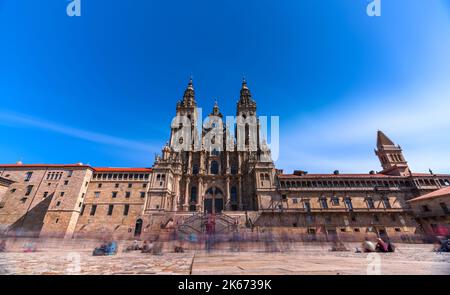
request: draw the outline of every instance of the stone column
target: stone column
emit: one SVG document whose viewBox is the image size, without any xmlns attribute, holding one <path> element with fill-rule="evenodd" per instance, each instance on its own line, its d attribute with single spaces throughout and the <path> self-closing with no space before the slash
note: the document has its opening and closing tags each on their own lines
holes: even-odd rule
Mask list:
<svg viewBox="0 0 450 295">
<path fill-rule="evenodd" d="M 199 178 L 199 183 L 197 193 L 197 202 L 196 207 L 198 212 L 201 212 L 202 208 L 203 200 L 203 179 L 201 178 Z"/>
<path fill-rule="evenodd" d="M 188 211 L 189 209 L 189 189 L 190 179 L 188 178 L 187 177 L 186 181 L 185 198 L 183 207 L 184 211 Z"/>
<path fill-rule="evenodd" d="M 231 210 L 230 203 L 230 179 L 228 175 L 226 178 L 226 193 L 225 206 L 225 210 Z"/>
<path fill-rule="evenodd" d="M 242 187 L 242 180 L 240 175 L 239 177 L 239 181 L 238 186 L 239 184 L 238 193 L 238 202 L 239 210 L 242 210 L 243 209 L 242 202 L 242 196 L 243 192 Z"/>
</svg>

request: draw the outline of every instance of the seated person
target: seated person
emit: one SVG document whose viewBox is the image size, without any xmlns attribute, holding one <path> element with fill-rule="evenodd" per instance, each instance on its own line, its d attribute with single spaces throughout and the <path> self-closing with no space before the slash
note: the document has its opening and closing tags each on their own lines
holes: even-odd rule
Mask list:
<svg viewBox="0 0 450 295">
<path fill-rule="evenodd" d="M 377 252 L 381 252 L 385 253 L 388 252 L 388 245 L 380 238 L 377 239 L 376 250 Z"/>
<path fill-rule="evenodd" d="M 374 252 L 376 251 L 376 247 L 367 237 L 364 242 L 362 244 L 362 252 L 367 253 Z"/>
<path fill-rule="evenodd" d="M 184 250 L 182 246 L 175 246 L 174 252 L 177 253 L 184 253 Z"/>
<path fill-rule="evenodd" d="M 132 244 L 126 248 L 125 252 L 134 251 L 141 250 L 141 246 L 140 248 L 139 244 L 137 240 L 134 240 Z"/>
<path fill-rule="evenodd" d="M 150 253 L 152 251 L 153 247 L 153 243 L 151 241 L 149 242 L 146 240 L 145 240 L 141 249 L 141 252 L 144 253 Z"/>
<path fill-rule="evenodd" d="M 440 245 L 438 249 L 437 248 L 437 252 L 450 252 L 450 239 L 444 239 L 440 241 Z"/>
<path fill-rule="evenodd" d="M 343 242 L 339 240 L 335 240 L 337 241 L 334 241 L 332 246 L 331 251 L 348 251 L 348 250 L 345 246 Z"/>
<path fill-rule="evenodd" d="M 117 242 L 113 241 L 112 241 L 108 243 L 105 253 L 105 255 L 115 255 L 117 252 Z"/>
<path fill-rule="evenodd" d="M 108 246 L 108 244 L 105 240 L 100 246 L 94 249 L 93 254 L 95 256 L 101 256 L 106 255 L 107 250 Z"/>
<path fill-rule="evenodd" d="M 33 242 L 28 242 L 24 244 L 24 247 L 23 252 L 27 253 L 36 252 L 36 244 Z"/>
<path fill-rule="evenodd" d="M 389 239 L 387 242 L 387 248 L 388 252 L 395 252 L 395 246 Z"/>
</svg>

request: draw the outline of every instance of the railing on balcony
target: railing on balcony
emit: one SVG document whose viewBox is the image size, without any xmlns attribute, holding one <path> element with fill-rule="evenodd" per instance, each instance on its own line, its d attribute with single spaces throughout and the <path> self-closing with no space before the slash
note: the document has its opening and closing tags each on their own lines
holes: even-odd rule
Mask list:
<svg viewBox="0 0 450 295">
<path fill-rule="evenodd" d="M 391 212 L 409 212 L 409 209 L 401 208 L 354 208 L 350 210 L 346 208 L 312 208 L 309 210 L 302 208 L 266 208 L 259 211 L 266 212 L 288 212 L 296 213 L 294 212 L 303 213 L 321 213 L 346 212 L 350 213 L 353 212 L 371 212 L 375 213 L 384 212 L 388 213 Z"/>
</svg>

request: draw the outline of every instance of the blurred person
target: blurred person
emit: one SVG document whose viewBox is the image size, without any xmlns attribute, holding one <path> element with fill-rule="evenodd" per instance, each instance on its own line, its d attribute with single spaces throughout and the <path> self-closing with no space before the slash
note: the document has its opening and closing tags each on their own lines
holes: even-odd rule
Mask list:
<svg viewBox="0 0 450 295">
<path fill-rule="evenodd" d="M 388 247 L 387 243 L 384 242 L 383 239 L 379 238 L 377 240 L 376 248 L 375 246 L 377 252 L 381 252 L 385 253 L 388 252 Z"/>
<path fill-rule="evenodd" d="M 366 237 L 364 242 L 363 242 L 361 246 L 362 246 L 362 252 L 367 253 L 374 252 L 376 251 L 376 247 L 373 242 L 370 241 L 369 238 Z"/>
<path fill-rule="evenodd" d="M 4 240 L 3 239 L 0 243 L 0 252 L 6 252 L 6 241 Z"/>
</svg>

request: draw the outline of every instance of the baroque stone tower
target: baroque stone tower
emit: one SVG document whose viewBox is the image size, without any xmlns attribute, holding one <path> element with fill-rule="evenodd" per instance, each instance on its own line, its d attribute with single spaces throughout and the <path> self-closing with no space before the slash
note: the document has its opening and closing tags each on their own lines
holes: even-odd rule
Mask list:
<svg viewBox="0 0 450 295">
<path fill-rule="evenodd" d="M 170 139 L 162 151 L 162 155 L 158 156 L 153 167 L 153 176 L 146 207 L 146 212 L 165 211 L 218 213 L 225 211 L 258 210 L 257 184 L 260 176 L 256 171 L 262 171 L 262 183 L 265 188 L 270 182 L 274 186 L 275 169 L 270 156 L 270 151 L 266 142 L 259 142 L 260 136 L 259 123 L 256 117 L 256 103 L 252 98 L 250 91 L 245 80 L 243 80 L 237 105 L 235 124 L 225 124 L 217 100 L 210 114 L 202 121 L 201 114 L 196 103 L 193 82 L 190 80 L 182 98 L 176 105 L 176 116 L 172 121 Z"/>
<path fill-rule="evenodd" d="M 404 157 L 402 151 L 401 147 L 399 145 L 395 145 L 393 141 L 386 136 L 383 132 L 379 130 L 377 134 L 377 150 L 375 150 L 375 153 L 378 157 L 382 166 L 383 170 L 381 173 L 383 173 L 391 175 L 406 176 L 410 174 L 410 171 L 407 162 Z"/>
</svg>

